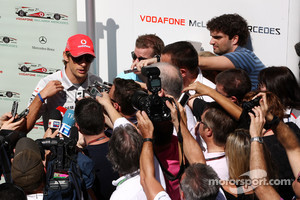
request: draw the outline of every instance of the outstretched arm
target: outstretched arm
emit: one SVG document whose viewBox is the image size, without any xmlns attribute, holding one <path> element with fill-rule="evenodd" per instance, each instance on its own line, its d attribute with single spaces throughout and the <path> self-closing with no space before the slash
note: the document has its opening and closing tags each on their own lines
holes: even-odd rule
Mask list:
<svg viewBox="0 0 300 200">
<path fill-rule="evenodd" d="M 206 70 L 219 70 L 224 71 L 222 70 L 232 69 L 236 67 L 233 64 L 227 57 L 223 56 L 219 56 L 207 57 L 199 56 L 198 59 L 198 63 L 201 69 Z"/>
<path fill-rule="evenodd" d="M 156 180 L 155 176 L 154 161 L 153 148 L 153 144 L 151 140 L 153 137 L 153 132 L 154 128 L 152 123 L 147 115 L 144 111 L 138 111 L 137 113 L 138 127 L 144 139 L 142 150 L 140 158 L 140 170 L 141 184 L 148 199 L 154 199 L 156 195 L 160 192 L 164 190 L 160 183 Z M 145 140 L 146 137 L 148 141 Z"/>
<path fill-rule="evenodd" d="M 197 93 L 189 98 L 191 98 L 196 97 L 202 95 L 207 95 L 214 99 L 217 103 L 223 107 L 234 119 L 239 120 L 240 116 L 242 112 L 242 108 L 237 105 L 224 96 L 217 92 L 216 90 L 209 87 L 199 82 L 196 82 L 183 89 L 183 92 L 190 90 L 195 90 L 196 92 Z"/>
<path fill-rule="evenodd" d="M 263 143 L 256 141 L 251 141 L 250 162 L 250 176 L 253 182 L 252 186 L 255 190 L 256 196 L 261 200 L 276 199 L 280 199 L 279 195 L 273 187 L 268 184 L 267 169 L 267 165 L 264 156 Z M 249 133 L 250 131 L 251 138 L 262 137 L 262 131 L 265 121 L 265 117 L 264 113 L 260 107 L 255 107 L 253 110 L 255 114 L 249 113 L 251 120 Z"/>
</svg>

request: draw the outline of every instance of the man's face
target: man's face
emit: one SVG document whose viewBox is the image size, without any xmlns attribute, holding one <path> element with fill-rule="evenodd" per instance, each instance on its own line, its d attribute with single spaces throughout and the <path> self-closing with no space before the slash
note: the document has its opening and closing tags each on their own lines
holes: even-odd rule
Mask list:
<svg viewBox="0 0 300 200">
<path fill-rule="evenodd" d="M 94 57 L 93 56 L 89 54 L 87 54 L 77 57 L 68 56 L 69 62 L 67 63 L 66 72 L 68 77 L 72 83 L 83 83 L 86 78 L 88 74 L 89 69 L 92 61 L 93 61 Z"/>
<path fill-rule="evenodd" d="M 231 40 L 229 40 L 229 36 L 221 32 L 213 31 L 210 32 L 211 37 L 210 44 L 213 45 L 213 49 L 214 53 L 218 55 L 222 55 L 231 52 L 233 52 L 233 41 Z"/>
<path fill-rule="evenodd" d="M 133 62 L 137 59 L 140 58 L 141 60 L 146 59 L 152 58 L 153 56 L 153 49 L 151 48 L 139 48 L 135 47 L 134 53 L 136 57 L 136 59 L 134 59 L 133 58 Z"/>
<path fill-rule="evenodd" d="M 237 104 L 238 104 L 237 98 L 233 96 L 229 96 L 224 90 L 224 86 L 218 83 L 216 83 L 216 87 L 215 90 L 222 95 L 227 98 L 231 101 Z"/>
</svg>

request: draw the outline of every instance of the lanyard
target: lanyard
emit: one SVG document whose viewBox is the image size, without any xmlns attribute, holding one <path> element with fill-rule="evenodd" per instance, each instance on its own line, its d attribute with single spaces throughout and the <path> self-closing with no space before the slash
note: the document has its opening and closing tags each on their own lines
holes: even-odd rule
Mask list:
<svg viewBox="0 0 300 200">
<path fill-rule="evenodd" d="M 102 136 L 89 142 L 88 143 L 87 145 L 89 145 L 96 142 L 104 139 L 107 138 L 106 136 Z"/>
</svg>

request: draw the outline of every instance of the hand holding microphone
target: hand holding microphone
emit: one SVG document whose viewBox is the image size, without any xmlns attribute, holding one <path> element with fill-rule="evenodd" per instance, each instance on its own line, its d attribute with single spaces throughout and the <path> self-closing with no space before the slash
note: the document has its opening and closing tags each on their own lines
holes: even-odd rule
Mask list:
<svg viewBox="0 0 300 200">
<path fill-rule="evenodd" d="M 59 134 L 60 133 L 68 137 L 70 136 L 71 131 L 71 127 L 75 124 L 74 111 L 72 110 L 67 110 L 64 115 L 61 126 L 59 130 Z"/>
</svg>

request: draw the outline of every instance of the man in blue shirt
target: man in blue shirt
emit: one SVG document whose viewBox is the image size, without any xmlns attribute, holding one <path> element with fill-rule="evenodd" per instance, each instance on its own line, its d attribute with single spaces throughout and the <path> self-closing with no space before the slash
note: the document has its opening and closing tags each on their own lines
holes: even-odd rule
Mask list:
<svg viewBox="0 0 300 200">
<path fill-rule="evenodd" d="M 246 71 L 249 76 L 252 83 L 252 90 L 256 89 L 258 82 L 258 75 L 261 70 L 265 68 L 265 66 L 255 54 L 251 51 L 243 47 L 246 45 L 249 35 L 248 26 L 246 20 L 237 14 L 225 14 L 214 18 L 207 22 L 207 27 L 210 32 L 211 38 L 210 44 L 213 46 L 213 50 L 215 54 L 220 55 L 215 57 L 199 57 L 199 65 L 201 69 L 206 70 L 224 70 L 232 68 L 239 68 Z"/>
</svg>

